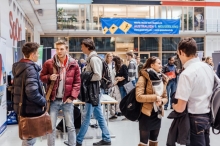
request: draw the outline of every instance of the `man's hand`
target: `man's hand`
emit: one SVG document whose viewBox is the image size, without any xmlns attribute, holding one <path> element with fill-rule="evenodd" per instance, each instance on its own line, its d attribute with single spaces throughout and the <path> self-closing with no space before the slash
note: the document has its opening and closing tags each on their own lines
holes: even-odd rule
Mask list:
<svg viewBox="0 0 220 146">
<path fill-rule="evenodd" d="M 54 81 L 57 80 L 57 76 L 59 76 L 57 74 L 53 74 L 50 76 L 50 80 Z"/>
<path fill-rule="evenodd" d="M 73 101 L 72 100 L 68 98 L 64 103 L 64 104 L 68 103 L 72 103 Z"/>
</svg>

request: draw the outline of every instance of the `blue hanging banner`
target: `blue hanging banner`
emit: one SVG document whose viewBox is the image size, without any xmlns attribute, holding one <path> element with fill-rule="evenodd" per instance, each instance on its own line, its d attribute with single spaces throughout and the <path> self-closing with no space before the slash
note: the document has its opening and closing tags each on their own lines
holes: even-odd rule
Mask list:
<svg viewBox="0 0 220 146">
<path fill-rule="evenodd" d="M 102 18 L 101 20 L 102 24 L 102 28 L 103 34 L 179 34 L 180 26 L 180 19 L 145 19 L 125 18 Z"/>
</svg>

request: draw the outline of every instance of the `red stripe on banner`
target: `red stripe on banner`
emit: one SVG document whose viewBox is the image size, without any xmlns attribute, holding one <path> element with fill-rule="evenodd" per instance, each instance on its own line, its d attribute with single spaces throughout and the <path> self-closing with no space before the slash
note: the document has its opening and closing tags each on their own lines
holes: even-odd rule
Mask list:
<svg viewBox="0 0 220 146">
<path fill-rule="evenodd" d="M 203 6 L 201 7 L 205 6 L 203 7 L 208 6 L 213 6 L 217 7 L 215 6 L 220 6 L 220 2 L 212 2 L 198 1 L 193 1 L 195 2 L 189 1 L 191 2 L 185 1 L 176 1 L 172 0 L 166 1 L 168 0 L 162 0 L 161 3 L 161 5 L 177 6 Z"/>
</svg>

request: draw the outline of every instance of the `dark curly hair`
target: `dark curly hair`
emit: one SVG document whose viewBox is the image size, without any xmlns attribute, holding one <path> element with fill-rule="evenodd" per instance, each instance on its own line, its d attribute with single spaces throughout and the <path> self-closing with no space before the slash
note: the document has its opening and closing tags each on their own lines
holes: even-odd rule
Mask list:
<svg viewBox="0 0 220 146">
<path fill-rule="evenodd" d="M 115 67 L 116 73 L 118 73 L 120 69 L 122 64 L 121 60 L 118 56 L 114 56 L 113 59 L 113 60 L 115 63 Z"/>
<path fill-rule="evenodd" d="M 87 48 L 88 46 L 88 50 L 92 51 L 95 50 L 95 45 L 93 40 L 89 38 L 85 39 L 83 39 L 81 43 L 81 45 L 84 44 Z"/>
<path fill-rule="evenodd" d="M 29 58 L 31 53 L 35 53 L 38 49 L 39 48 L 39 44 L 34 42 L 27 42 L 29 43 L 25 43 L 22 48 L 22 51 L 25 57 L 25 58 Z"/>
</svg>

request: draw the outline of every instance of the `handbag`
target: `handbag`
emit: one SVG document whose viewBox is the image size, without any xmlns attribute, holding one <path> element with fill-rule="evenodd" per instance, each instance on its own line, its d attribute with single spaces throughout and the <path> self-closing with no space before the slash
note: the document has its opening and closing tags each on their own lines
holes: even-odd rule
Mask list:
<svg viewBox="0 0 220 146">
<path fill-rule="evenodd" d="M 123 85 L 125 89 L 127 94 L 133 89 L 135 88 L 135 87 L 132 82 L 132 81 L 129 82 Z"/>
<path fill-rule="evenodd" d="M 24 140 L 31 139 L 38 137 L 43 136 L 47 134 L 52 133 L 52 127 L 51 118 L 48 112 L 50 104 L 49 98 L 53 88 L 55 81 L 52 81 L 50 85 L 49 89 L 46 95 L 47 104 L 45 113 L 40 116 L 32 117 L 25 117 L 20 115 L 21 110 L 22 106 L 23 97 L 24 91 L 24 78 L 23 76 L 22 84 L 22 88 L 20 100 L 19 105 L 19 135 L 20 139 Z"/>
</svg>

